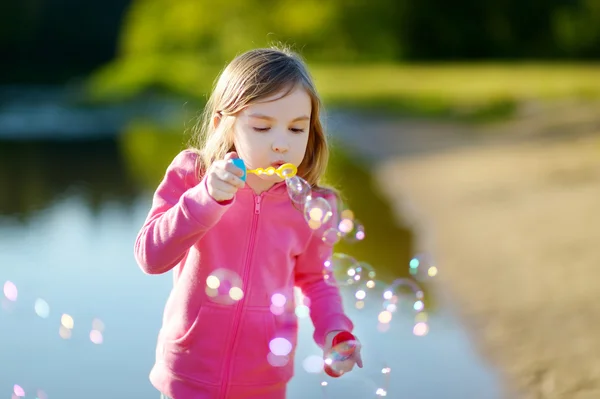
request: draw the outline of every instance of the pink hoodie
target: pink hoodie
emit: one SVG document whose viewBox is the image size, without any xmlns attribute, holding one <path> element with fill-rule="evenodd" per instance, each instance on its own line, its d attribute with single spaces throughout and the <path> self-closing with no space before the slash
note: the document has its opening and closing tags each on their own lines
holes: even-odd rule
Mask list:
<svg viewBox="0 0 600 399">
<path fill-rule="evenodd" d="M 321 241 L 322 229 L 315 232 L 309 228 L 301 212 L 294 207 L 288 195 L 285 183 L 279 183 L 258 196 L 247 185 L 238 191 L 234 200 L 220 204 L 209 196 L 204 179 L 199 181 L 196 171 L 197 154 L 187 149 L 174 158 L 154 196 L 152 208 L 135 242 L 135 259 L 145 273 L 160 274 L 174 269 L 174 286 L 165 306 L 162 327 L 158 336 L 155 364 L 150 374 L 151 383 L 161 392 L 175 399 L 233 399 L 244 398 L 281 399 L 285 397 L 285 385 L 292 378 L 297 332 L 293 287 L 298 285 L 310 303 L 310 315 L 315 328 L 313 337 L 318 346 L 323 346 L 326 333 L 336 330 L 353 331 L 352 322 L 345 316 L 338 289 L 326 283 L 322 275 L 323 263 L 332 250 Z M 211 272 L 220 268 L 230 269 L 242 279 L 243 298 L 232 304 L 221 304 L 207 294 L 206 281 Z M 285 338 L 294 346 L 286 365 L 273 367 L 269 361 L 269 342 L 274 338 Z M 274 315 L 271 311 L 271 296 L 277 292 L 287 298 L 284 314 Z"/>
</svg>

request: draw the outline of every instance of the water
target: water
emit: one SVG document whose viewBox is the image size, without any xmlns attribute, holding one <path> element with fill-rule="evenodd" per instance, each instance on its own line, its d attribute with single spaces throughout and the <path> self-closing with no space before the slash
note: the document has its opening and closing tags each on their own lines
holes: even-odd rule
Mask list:
<svg viewBox="0 0 600 399">
<path fill-rule="evenodd" d="M 149 208 L 151 187 L 162 175 L 167 163 L 181 143 L 180 137 L 137 127 L 101 139 L 72 141 L 0 141 L 0 283 L 10 280 L 18 287 L 19 295 L 15 303 L 4 302 L 0 314 L 0 396 L 10 397 L 14 384 L 24 387 L 26 398 L 34 398 L 39 388 L 51 399 L 100 398 L 106 397 L 143 398 L 159 397 L 147 378 L 154 356 L 154 347 L 163 307 L 172 282 L 171 275 L 147 276 L 138 269 L 133 258 L 133 242 Z M 367 300 L 364 310 L 354 309 L 351 292 L 343 292 L 347 310 L 357 326 L 356 333 L 363 343 L 365 368 L 351 373 L 322 387 L 323 375 L 310 374 L 303 370 L 302 360 L 311 355 L 321 355 L 312 339 L 312 327 L 308 319 L 301 319 L 296 375 L 289 386 L 289 398 L 374 398 L 376 389 L 385 386 L 391 398 L 493 399 L 500 397 L 498 382 L 487 364 L 475 353 L 467 333 L 443 304 L 433 302 L 429 318 L 430 332 L 423 338 L 412 334 L 413 317 L 410 313 L 396 315 L 386 333 L 377 331 L 377 315 L 382 306 L 379 300 Z M 340 246 L 340 250 L 372 263 L 386 281 L 407 274 L 411 232 L 394 225 L 389 205 L 372 191 L 368 175 L 348 157 L 339 152 L 332 160 L 329 178 L 342 188 L 352 207 L 367 228 L 367 238 L 363 243 Z M 101 319 L 106 327 L 102 345 L 94 345 L 88 337 L 95 317 Z M 60 317 L 65 312 L 74 318 L 73 336 L 68 341 L 59 336 Z M 50 315 L 46 320 L 36 315 L 33 305 L 38 297 L 50 304 Z M 390 384 L 385 384 L 382 367 L 391 367 Z M 152 137 L 163 144 L 150 144 Z"/>
</svg>

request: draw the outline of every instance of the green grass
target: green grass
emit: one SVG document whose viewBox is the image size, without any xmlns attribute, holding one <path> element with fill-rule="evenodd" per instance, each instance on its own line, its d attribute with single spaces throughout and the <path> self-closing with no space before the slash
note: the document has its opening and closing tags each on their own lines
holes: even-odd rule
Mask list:
<svg viewBox="0 0 600 399">
<path fill-rule="evenodd" d="M 567 98 L 600 98 L 600 64 L 542 64 L 526 63 L 500 64 L 484 63 L 480 64 L 368 65 L 325 65 L 309 64 L 318 88 L 327 106 L 352 107 L 410 115 L 480 120 L 510 116 L 520 103 L 527 101 L 543 101 Z M 170 56 L 118 61 L 105 67 L 92 76 L 89 82 L 90 93 L 95 101 L 119 101 L 151 91 L 174 93 L 203 102 L 210 91 L 213 82 L 221 67 L 205 65 L 192 56 Z"/>
</svg>

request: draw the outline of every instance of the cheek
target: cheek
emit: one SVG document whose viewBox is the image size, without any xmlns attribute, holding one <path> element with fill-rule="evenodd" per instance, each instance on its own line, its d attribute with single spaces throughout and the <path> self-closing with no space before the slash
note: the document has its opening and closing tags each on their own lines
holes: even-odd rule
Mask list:
<svg viewBox="0 0 600 399">
<path fill-rule="evenodd" d="M 308 140 L 308 135 L 301 135 L 303 136 L 299 136 L 294 146 L 295 152 L 297 154 L 296 157 L 298 158 L 298 162 L 302 161 L 306 152 Z"/>
</svg>

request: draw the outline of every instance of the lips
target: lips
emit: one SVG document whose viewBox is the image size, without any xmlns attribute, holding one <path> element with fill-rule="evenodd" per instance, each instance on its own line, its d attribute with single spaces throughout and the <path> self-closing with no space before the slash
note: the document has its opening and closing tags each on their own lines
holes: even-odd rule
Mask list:
<svg viewBox="0 0 600 399">
<path fill-rule="evenodd" d="M 277 168 L 284 164 L 286 162 L 282 161 L 276 161 L 278 162 L 274 162 L 270 165 L 272 166 L 276 168 Z"/>
</svg>

